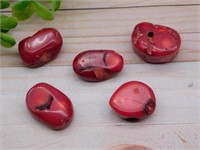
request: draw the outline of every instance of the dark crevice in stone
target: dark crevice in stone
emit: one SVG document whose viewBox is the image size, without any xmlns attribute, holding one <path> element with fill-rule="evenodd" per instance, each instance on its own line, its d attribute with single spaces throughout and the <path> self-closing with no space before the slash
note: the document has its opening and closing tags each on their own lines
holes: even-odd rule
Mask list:
<svg viewBox="0 0 200 150">
<path fill-rule="evenodd" d="M 155 106 L 155 102 L 151 99 L 150 98 L 145 106 L 144 111 L 146 114 L 151 114 L 152 112 L 153 111 L 154 111 Z"/>
<path fill-rule="evenodd" d="M 39 106 L 35 107 L 36 109 L 43 110 L 50 109 L 53 99 L 53 96 L 49 95 L 47 102 Z"/>
</svg>

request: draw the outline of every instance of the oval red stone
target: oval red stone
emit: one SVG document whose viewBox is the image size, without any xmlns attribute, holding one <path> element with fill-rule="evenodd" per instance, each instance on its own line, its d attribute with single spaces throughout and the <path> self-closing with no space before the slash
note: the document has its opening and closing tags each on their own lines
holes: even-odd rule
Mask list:
<svg viewBox="0 0 200 150">
<path fill-rule="evenodd" d="M 63 43 L 61 34 L 55 29 L 53 28 L 44 28 L 36 33 L 32 36 L 26 38 L 21 41 L 20 42 L 18 46 L 20 56 L 24 63 L 28 65 L 30 67 L 39 67 L 47 63 L 56 58 L 62 47 L 62 43 Z"/>
<path fill-rule="evenodd" d="M 102 81 L 110 78 L 116 74 L 117 73 L 121 72 L 121 71 L 123 67 L 123 57 L 119 54 L 116 52 L 112 50 L 88 50 L 78 54 L 75 58 L 73 62 L 73 68 L 74 72 L 80 76 L 83 79 L 87 81 Z"/>
<path fill-rule="evenodd" d="M 128 119 L 141 119 L 153 113 L 155 109 L 156 105 L 156 99 L 153 91 L 149 86 L 142 82 L 138 81 L 130 81 L 120 86 L 114 93 L 110 99 L 110 105 L 117 114 L 123 118 Z"/>
<path fill-rule="evenodd" d="M 175 58 L 179 51 L 181 43 L 181 39 L 179 33 L 173 29 L 172 28 L 160 25 L 155 25 L 150 23 L 144 22 L 143 22 L 136 25 L 132 34 L 132 39 L 133 47 L 135 51 L 141 58 L 147 62 L 152 63 L 166 63 L 171 61 Z"/>
<path fill-rule="evenodd" d="M 60 91 L 54 87 L 46 83 L 38 83 L 29 90 L 26 96 L 26 103 L 29 110 L 35 118 L 39 120 L 47 125 L 53 129 L 61 129 L 67 126 L 71 121 L 73 117 L 73 106 L 69 98 L 64 94 Z"/>
</svg>

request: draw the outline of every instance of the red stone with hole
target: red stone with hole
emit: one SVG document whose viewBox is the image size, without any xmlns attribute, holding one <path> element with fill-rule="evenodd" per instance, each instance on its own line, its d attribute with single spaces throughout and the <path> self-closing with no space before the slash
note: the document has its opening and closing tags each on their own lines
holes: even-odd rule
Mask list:
<svg viewBox="0 0 200 150">
<path fill-rule="evenodd" d="M 172 28 L 160 25 L 155 25 L 147 22 L 143 22 L 136 25 L 132 34 L 132 39 L 133 47 L 135 51 L 141 58 L 147 62 L 152 63 L 166 63 L 171 61 L 175 58 L 179 51 L 181 43 L 181 39 L 179 33 L 173 29 Z"/>
<path fill-rule="evenodd" d="M 38 83 L 29 90 L 26 96 L 26 103 L 29 110 L 34 117 L 45 124 L 53 129 L 62 129 L 69 125 L 69 124 L 72 120 L 73 116 L 73 106 L 69 98 L 64 94 L 60 91 L 54 87 L 46 83 Z"/>
<path fill-rule="evenodd" d="M 156 98 L 152 89 L 146 84 L 142 82 L 138 81 L 129 81 L 131 82 L 127 82 L 119 87 L 114 93 L 110 99 L 110 105 L 117 114 L 123 118 L 130 120 L 141 119 L 152 114 L 154 111 L 156 107 Z"/>
<path fill-rule="evenodd" d="M 56 58 L 62 47 L 62 45 L 63 43 L 61 34 L 55 29 L 53 28 L 44 28 L 36 33 L 32 36 L 26 38 L 21 41 L 20 42 L 18 46 L 19 53 L 24 63 L 30 67 L 38 67 L 42 66 L 47 63 Z"/>
<path fill-rule="evenodd" d="M 110 78 L 116 74 L 117 73 L 121 72 L 121 71 L 123 67 L 123 57 L 119 54 L 116 52 L 112 50 L 88 50 L 78 54 L 75 58 L 73 62 L 73 69 L 76 74 L 83 79 L 87 81 L 102 81 Z"/>
</svg>

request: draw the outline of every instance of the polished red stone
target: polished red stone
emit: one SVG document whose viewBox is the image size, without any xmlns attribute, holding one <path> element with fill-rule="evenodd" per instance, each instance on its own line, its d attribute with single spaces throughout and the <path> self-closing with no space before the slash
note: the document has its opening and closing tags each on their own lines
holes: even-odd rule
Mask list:
<svg viewBox="0 0 200 150">
<path fill-rule="evenodd" d="M 83 79 L 87 81 L 102 81 L 110 78 L 116 74 L 117 73 L 121 72 L 121 71 L 123 67 L 123 57 L 119 54 L 116 52 L 112 50 L 90 50 L 79 53 L 77 56 L 76 56 L 73 62 L 73 69 L 76 74 Z"/>
<path fill-rule="evenodd" d="M 117 114 L 123 118 L 128 119 L 141 119 L 153 113 L 155 109 L 156 105 L 156 99 L 153 91 L 149 86 L 142 82 L 136 81 L 130 81 L 120 86 L 114 93 L 110 99 L 110 105 Z"/>
<path fill-rule="evenodd" d="M 44 28 L 36 33 L 32 36 L 26 38 L 21 41 L 20 42 L 18 46 L 19 53 L 24 63 L 31 67 L 39 67 L 47 63 L 56 58 L 62 47 L 62 45 L 63 43 L 61 34 L 55 29 L 53 28 Z"/>
<path fill-rule="evenodd" d="M 29 90 L 26 96 L 26 103 L 29 110 L 35 118 L 47 125 L 53 129 L 60 129 L 64 128 L 72 121 L 73 115 L 73 106 L 69 98 L 64 94 L 60 91 L 54 87 L 46 83 L 38 83 Z"/>
<path fill-rule="evenodd" d="M 150 23 L 144 22 L 143 22 L 136 25 L 132 34 L 132 39 L 133 47 L 135 51 L 141 58 L 147 62 L 152 63 L 166 63 L 171 61 L 175 58 L 179 51 L 181 43 L 181 39 L 179 33 L 173 29 L 165 26 L 159 25 L 155 25 Z"/>
</svg>

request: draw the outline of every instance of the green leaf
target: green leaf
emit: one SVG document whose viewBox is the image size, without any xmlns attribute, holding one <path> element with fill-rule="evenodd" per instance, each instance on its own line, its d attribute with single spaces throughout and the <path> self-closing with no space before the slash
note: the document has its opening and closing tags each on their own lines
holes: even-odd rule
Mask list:
<svg viewBox="0 0 200 150">
<path fill-rule="evenodd" d="M 0 32 L 0 44 L 5 47 L 8 48 L 13 47 L 16 43 L 15 39 L 9 35 L 5 33 Z"/>
<path fill-rule="evenodd" d="M 52 9 L 51 7 L 52 11 L 56 11 L 60 8 L 61 2 L 61 0 L 53 0 L 51 1 L 51 5 Z"/>
<path fill-rule="evenodd" d="M 22 21 L 27 19 L 31 17 L 34 11 L 34 7 L 32 1 L 23 0 L 21 1 L 16 3 L 12 8 L 12 15 L 16 17 L 18 20 Z"/>
<path fill-rule="evenodd" d="M 3 30 L 0 26 L 0 32 L 6 33 L 10 30 Z M 3 14 L 0 14 L 1 21 L 2 19 L 3 18 L 7 18 L 7 16 Z"/>
<path fill-rule="evenodd" d="M 1 0 L 0 3 L 0 9 L 4 9 L 9 7 L 10 3 L 9 0 Z"/>
<path fill-rule="evenodd" d="M 3 15 L 0 16 L 1 17 L 1 21 L 0 28 L 2 30 L 9 30 L 15 28 L 17 26 L 18 22 L 16 18 L 12 16 L 8 17 Z"/>
<path fill-rule="evenodd" d="M 35 5 L 35 10 L 38 16 L 40 16 L 42 19 L 47 20 L 53 20 L 54 19 L 54 15 L 53 12 L 52 12 L 47 8 L 40 3 L 36 1 L 33 1 L 34 7 Z"/>
</svg>

